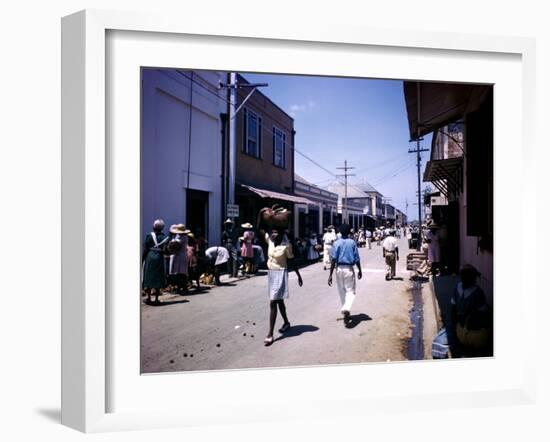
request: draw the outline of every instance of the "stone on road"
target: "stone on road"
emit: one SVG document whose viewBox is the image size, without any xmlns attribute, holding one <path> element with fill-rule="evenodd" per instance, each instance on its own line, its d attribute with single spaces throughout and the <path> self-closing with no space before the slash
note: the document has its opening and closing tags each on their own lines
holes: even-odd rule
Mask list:
<svg viewBox="0 0 550 442">
<path fill-rule="evenodd" d="M 221 287 L 206 288 L 202 291 L 184 296 L 166 294 L 161 297 L 161 306 L 142 305 L 142 373 L 152 373 L 176 371 L 276 367 L 395 361 L 407 359 L 406 345 L 411 333 L 409 313 L 411 306 L 411 283 L 406 266 L 407 242 L 403 238 L 399 242 L 401 260 L 397 262 L 397 279 L 385 281 L 385 267 L 381 246 L 372 245 L 372 250 L 360 248 L 364 277 L 357 281 L 357 294 L 351 313 L 351 323 L 346 328 L 340 311 L 340 303 L 335 280 L 332 287 L 327 286 L 329 271 L 324 271 L 321 262 L 300 269 L 305 284 L 299 288 L 295 273 L 289 274 L 290 297 L 285 301 L 291 328 L 282 335 L 277 332 L 283 321 L 278 313 L 273 345 L 266 347 L 263 342 L 268 330 L 269 306 L 266 271 L 253 277 L 241 280 L 221 278 L 228 284 Z"/>
</svg>

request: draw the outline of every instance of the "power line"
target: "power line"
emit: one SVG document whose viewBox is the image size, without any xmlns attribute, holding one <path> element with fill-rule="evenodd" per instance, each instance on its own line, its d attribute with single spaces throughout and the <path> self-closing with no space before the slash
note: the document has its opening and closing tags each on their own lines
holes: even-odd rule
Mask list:
<svg viewBox="0 0 550 442">
<path fill-rule="evenodd" d="M 388 173 L 376 181 L 373 185 L 373 186 L 377 186 L 386 181 L 396 176 L 412 167 L 414 165 L 407 160 L 406 164 L 403 164 L 393 171 Z"/>
<path fill-rule="evenodd" d="M 347 164 L 347 160 L 345 160 L 344 163 L 344 167 L 337 167 L 337 169 L 344 170 L 344 174 L 342 175 L 336 175 L 340 177 L 344 176 L 345 183 L 345 202 L 342 209 L 343 213 L 343 219 L 346 223 L 348 222 L 347 203 L 348 205 L 347 186 L 348 188 L 347 180 L 349 176 L 355 176 L 355 174 L 348 174 L 348 170 L 352 170 L 356 168 L 355 167 L 349 166 Z"/>
</svg>

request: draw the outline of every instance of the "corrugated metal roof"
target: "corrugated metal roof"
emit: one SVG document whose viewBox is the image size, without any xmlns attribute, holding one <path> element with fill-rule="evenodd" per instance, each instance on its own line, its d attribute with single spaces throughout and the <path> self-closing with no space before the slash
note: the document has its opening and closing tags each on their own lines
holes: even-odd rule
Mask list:
<svg viewBox="0 0 550 442">
<path fill-rule="evenodd" d="M 353 185 L 353 186 L 358 188 L 363 191 L 366 192 L 381 193 L 376 189 L 369 183 L 365 180 L 362 180 L 364 181 L 354 184 Z"/>
<path fill-rule="evenodd" d="M 281 193 L 269 190 L 241 184 L 241 186 L 255 193 L 263 198 L 270 198 L 283 200 L 301 204 L 318 204 L 306 198 L 294 195 Z"/>
<path fill-rule="evenodd" d="M 363 191 L 357 188 L 359 186 L 348 184 L 347 193 L 347 198 L 368 198 L 368 195 Z M 341 197 L 344 197 L 345 193 L 345 186 L 339 182 L 335 182 L 328 185 L 327 188 L 330 191 L 337 194 Z"/>
</svg>

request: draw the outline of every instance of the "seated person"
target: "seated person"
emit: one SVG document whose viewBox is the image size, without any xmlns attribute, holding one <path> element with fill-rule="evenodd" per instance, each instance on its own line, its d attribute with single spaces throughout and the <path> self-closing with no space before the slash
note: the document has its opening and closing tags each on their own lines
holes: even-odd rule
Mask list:
<svg viewBox="0 0 550 442">
<path fill-rule="evenodd" d="M 484 292 L 477 284 L 477 279 L 481 274 L 472 266 L 466 263 L 460 270 L 460 280 L 451 299 L 450 324 L 449 334 L 452 353 L 454 357 L 467 357 L 492 356 L 492 311 L 486 300 Z"/>
</svg>

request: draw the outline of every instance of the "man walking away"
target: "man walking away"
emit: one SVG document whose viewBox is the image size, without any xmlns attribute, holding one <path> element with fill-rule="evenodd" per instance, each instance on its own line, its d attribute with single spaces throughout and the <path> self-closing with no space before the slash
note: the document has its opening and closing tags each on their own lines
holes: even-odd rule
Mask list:
<svg viewBox="0 0 550 442">
<path fill-rule="evenodd" d="M 368 229 L 366 229 L 365 233 L 366 239 L 366 243 L 369 250 L 372 248 L 371 245 L 372 234 L 370 230 Z"/>
<path fill-rule="evenodd" d="M 332 286 L 334 268 L 336 268 L 336 280 L 341 303 L 341 311 L 344 317 L 344 324 L 347 326 L 349 322 L 350 312 L 356 293 L 356 280 L 354 268 L 356 264 L 358 271 L 357 278 L 362 279 L 362 273 L 359 255 L 357 246 L 354 240 L 349 238 L 350 228 L 349 224 L 342 224 L 340 227 L 341 238 L 334 243 L 331 253 L 332 261 L 327 285 Z"/>
<path fill-rule="evenodd" d="M 337 238 L 332 225 L 331 225 L 325 230 L 327 230 L 324 234 L 322 239 L 323 241 L 323 267 L 325 271 L 330 266 L 331 262 L 331 252 L 333 245 Z"/>
<path fill-rule="evenodd" d="M 399 252 L 396 238 L 395 237 L 395 230 L 390 230 L 389 235 L 384 239 L 383 244 L 383 256 L 388 267 L 386 276 L 386 280 L 390 280 L 394 278 L 396 273 L 396 261 L 399 260 Z"/>
</svg>

